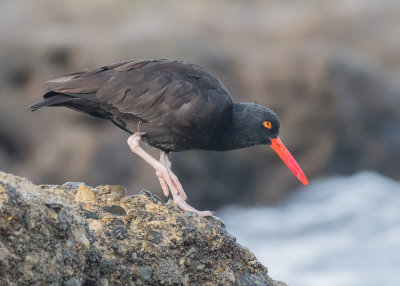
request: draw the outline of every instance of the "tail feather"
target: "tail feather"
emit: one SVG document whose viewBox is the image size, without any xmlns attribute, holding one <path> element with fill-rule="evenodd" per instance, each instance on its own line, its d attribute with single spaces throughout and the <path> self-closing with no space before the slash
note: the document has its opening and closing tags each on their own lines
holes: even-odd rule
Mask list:
<svg viewBox="0 0 400 286">
<path fill-rule="evenodd" d="M 67 105 L 76 99 L 76 98 L 73 97 L 69 95 L 61 94 L 57 94 L 50 97 L 45 97 L 43 101 L 37 103 L 30 106 L 30 110 L 33 111 L 45 106 L 63 106 Z"/>
<path fill-rule="evenodd" d="M 92 94 L 86 94 L 72 95 L 54 92 L 55 91 L 51 91 L 45 94 L 42 101 L 37 103 L 30 106 L 30 110 L 34 111 L 42 107 L 49 106 L 49 107 L 56 106 L 62 106 L 100 118 L 105 119 L 109 119 L 114 116 L 111 112 L 112 107 L 105 104 L 100 103 Z"/>
</svg>

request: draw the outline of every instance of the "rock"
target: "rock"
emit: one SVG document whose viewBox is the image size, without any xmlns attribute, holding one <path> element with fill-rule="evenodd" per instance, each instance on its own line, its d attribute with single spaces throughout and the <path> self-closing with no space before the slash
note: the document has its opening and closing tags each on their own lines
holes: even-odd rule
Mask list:
<svg viewBox="0 0 400 286">
<path fill-rule="evenodd" d="M 108 186 L 110 189 L 113 200 L 117 200 L 121 198 L 127 194 L 127 192 L 125 188 L 121 186 L 117 185 L 110 185 Z"/>
<path fill-rule="evenodd" d="M 144 266 L 142 266 L 138 267 L 139 277 L 146 281 L 150 279 L 152 274 L 152 267 L 148 265 Z"/>
<path fill-rule="evenodd" d="M 84 210 L 84 214 L 86 218 L 95 219 L 99 219 L 100 217 L 97 213 L 89 211 L 84 209 L 83 212 Z"/>
<path fill-rule="evenodd" d="M 163 241 L 163 237 L 162 233 L 161 233 L 153 230 L 149 230 L 147 234 L 148 234 L 148 240 L 156 244 L 158 244 L 162 242 Z"/>
<path fill-rule="evenodd" d="M 107 198 L 111 201 L 115 201 L 126 195 L 127 193 L 126 189 L 124 187 L 117 185 L 107 185 L 105 186 L 98 186 L 95 190 L 97 194 L 108 194 Z"/>
<path fill-rule="evenodd" d="M 62 185 L 62 186 L 64 190 L 67 190 L 72 192 L 76 192 L 76 190 L 78 190 L 81 185 L 85 185 L 85 183 L 81 182 L 67 182 Z M 41 185 L 41 187 L 45 188 L 48 187 L 52 187 L 48 185 Z"/>
<path fill-rule="evenodd" d="M 110 206 L 106 206 L 102 208 L 105 211 L 114 215 L 119 216 L 125 216 L 126 214 L 126 212 L 124 208 L 120 206 L 116 205 L 112 205 Z"/>
<path fill-rule="evenodd" d="M 242 274 L 239 278 L 240 283 L 244 286 L 265 286 L 267 285 L 263 280 L 256 276 L 249 273 Z"/>
<path fill-rule="evenodd" d="M 78 235 L 77 234 L 76 241 L 79 243 L 85 248 L 88 249 L 90 249 L 90 241 L 88 239 L 85 234 L 82 233 Z"/>
<path fill-rule="evenodd" d="M 81 184 L 83 185 L 80 185 L 77 192 L 74 199 L 80 202 L 86 202 L 95 200 L 95 194 L 91 187 Z"/>
<path fill-rule="evenodd" d="M 62 285 L 67 286 L 81 286 L 81 284 L 78 280 L 74 278 L 71 278 L 69 279 Z"/>
<path fill-rule="evenodd" d="M 202 218 L 179 210 L 171 203 L 163 204 L 146 191 L 137 196 L 124 196 L 125 190 L 121 187 L 100 186 L 93 189 L 82 184 L 73 190 L 69 186 L 34 185 L 25 179 L 0 172 L 0 285 L 15 285 L 48 284 L 73 286 L 86 285 L 286 285 L 273 280 L 267 275 L 267 269 L 258 262 L 253 254 L 236 242 L 234 237 L 226 231 L 222 222 L 214 218 Z"/>
<path fill-rule="evenodd" d="M 122 240 L 128 237 L 128 235 L 127 231 L 124 227 L 120 226 L 119 226 L 114 229 L 112 234 L 115 239 Z"/>
</svg>

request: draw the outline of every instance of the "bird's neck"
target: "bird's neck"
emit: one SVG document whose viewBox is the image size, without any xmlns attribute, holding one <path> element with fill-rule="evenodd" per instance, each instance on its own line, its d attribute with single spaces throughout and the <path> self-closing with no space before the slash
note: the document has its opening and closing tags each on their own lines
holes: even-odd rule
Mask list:
<svg viewBox="0 0 400 286">
<path fill-rule="evenodd" d="M 253 122 L 254 114 L 254 103 L 233 103 L 232 115 L 231 119 L 224 129 L 221 133 L 220 142 L 221 150 L 229 150 L 243 148 L 259 144 L 263 144 L 262 143 L 253 130 L 256 123 Z"/>
</svg>

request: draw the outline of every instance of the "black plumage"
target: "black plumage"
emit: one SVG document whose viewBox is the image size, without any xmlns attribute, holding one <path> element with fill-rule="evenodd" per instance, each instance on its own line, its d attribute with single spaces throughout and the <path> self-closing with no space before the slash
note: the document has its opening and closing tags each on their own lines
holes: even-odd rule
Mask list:
<svg viewBox="0 0 400 286">
<path fill-rule="evenodd" d="M 201 67 L 176 61 L 162 60 L 140 60 L 124 62 L 87 71 L 75 73 L 50 81 L 49 89 L 44 96 L 44 101 L 32 106 L 31 110 L 35 110 L 43 106 L 63 106 L 98 117 L 108 119 L 129 133 L 141 132 L 143 140 L 153 146 L 166 151 L 181 151 L 191 149 L 220 150 L 227 150 L 250 146 L 256 144 L 266 144 L 265 136 L 259 136 L 269 131 L 274 138 L 278 135 L 279 127 L 279 118 L 267 108 L 253 104 L 233 103 L 228 91 L 219 80 Z M 272 131 L 263 129 L 261 123 L 266 120 L 274 122 Z M 255 125 L 260 132 L 253 132 Z"/>
</svg>

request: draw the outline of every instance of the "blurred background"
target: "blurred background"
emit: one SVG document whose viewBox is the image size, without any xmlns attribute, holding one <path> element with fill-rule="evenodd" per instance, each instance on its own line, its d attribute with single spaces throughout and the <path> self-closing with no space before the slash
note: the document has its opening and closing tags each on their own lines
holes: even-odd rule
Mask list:
<svg viewBox="0 0 400 286">
<path fill-rule="evenodd" d="M 294 285 L 400 285 L 400 184 L 396 181 L 400 178 L 400 2 L 396 0 L 356 0 L 196 1 L 77 1 L 14 0 L 0 2 L 0 169 L 26 177 L 35 183 L 61 184 L 67 181 L 82 181 L 94 186 L 102 184 L 121 184 L 133 195 L 146 188 L 162 196 L 161 188 L 153 170 L 130 151 L 126 143 L 127 135 L 109 122 L 103 121 L 63 108 L 47 108 L 31 114 L 28 106 L 40 99 L 45 89 L 44 81 L 77 70 L 97 67 L 128 59 L 155 58 L 175 59 L 197 64 L 212 72 L 225 84 L 235 101 L 256 102 L 271 108 L 281 117 L 281 138 L 308 176 L 311 185 L 303 187 L 270 148 L 260 146 L 229 152 L 192 151 L 172 154 L 173 168 L 183 184 L 192 205 L 200 209 L 216 209 L 240 242 L 250 248 L 269 269 L 271 276 Z M 147 148 L 154 156 L 158 156 L 158 150 Z"/>
</svg>

